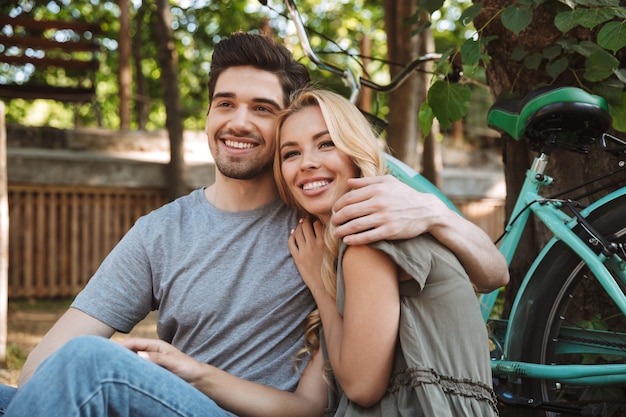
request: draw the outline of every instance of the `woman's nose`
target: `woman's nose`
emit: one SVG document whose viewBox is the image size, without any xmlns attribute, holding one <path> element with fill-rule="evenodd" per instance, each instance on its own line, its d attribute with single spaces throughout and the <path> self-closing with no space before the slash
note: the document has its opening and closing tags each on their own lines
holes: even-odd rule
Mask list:
<svg viewBox="0 0 626 417">
<path fill-rule="evenodd" d="M 314 153 L 315 152 L 305 152 L 304 151 L 301 165 L 301 169 L 304 170 L 309 170 L 319 168 L 319 162 Z"/>
</svg>

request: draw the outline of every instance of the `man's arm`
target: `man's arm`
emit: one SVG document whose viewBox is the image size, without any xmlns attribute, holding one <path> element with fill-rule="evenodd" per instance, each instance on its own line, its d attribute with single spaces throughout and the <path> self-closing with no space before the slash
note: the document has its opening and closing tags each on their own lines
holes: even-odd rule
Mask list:
<svg viewBox="0 0 626 417">
<path fill-rule="evenodd" d="M 438 198 L 432 194 L 419 192 L 388 174 L 386 176 L 350 179 L 348 184 L 353 189 L 341 197 L 334 206 L 331 221 L 336 227 L 336 233 L 347 245 L 359 245 L 381 240 L 407 239 L 425 233 L 429 233 L 452 251 L 461 262 L 473 283 L 480 292 L 488 292 L 507 284 L 509 280 L 508 266 L 504 257 L 481 228 L 451 210 Z"/>
<path fill-rule="evenodd" d="M 49 356 L 69 340 L 80 335 L 96 335 L 109 338 L 116 332 L 113 328 L 85 313 L 77 309 L 70 307 L 58 321 L 53 326 L 42 339 L 29 355 L 22 369 L 18 383 L 21 386 L 30 378 L 40 364 Z"/>
</svg>

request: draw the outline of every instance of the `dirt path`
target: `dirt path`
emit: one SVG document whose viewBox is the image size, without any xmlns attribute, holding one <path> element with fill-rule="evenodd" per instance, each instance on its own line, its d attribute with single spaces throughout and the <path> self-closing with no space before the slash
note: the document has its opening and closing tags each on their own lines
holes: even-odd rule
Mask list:
<svg viewBox="0 0 626 417">
<path fill-rule="evenodd" d="M 26 357 L 55 322 L 67 310 L 67 301 L 57 303 L 32 304 L 24 303 L 9 303 L 8 314 L 7 346 L 8 358 L 22 355 Z M 156 337 L 155 327 L 156 323 L 156 314 L 153 312 L 128 335 L 116 334 L 112 339 L 119 340 L 132 336 L 141 337 Z M 20 370 L 12 362 L 0 364 L 0 383 L 16 386 Z"/>
</svg>

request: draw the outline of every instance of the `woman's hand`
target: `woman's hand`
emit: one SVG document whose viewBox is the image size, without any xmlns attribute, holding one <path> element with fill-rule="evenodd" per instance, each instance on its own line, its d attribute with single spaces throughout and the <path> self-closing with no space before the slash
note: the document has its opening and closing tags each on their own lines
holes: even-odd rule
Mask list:
<svg viewBox="0 0 626 417">
<path fill-rule="evenodd" d="M 295 416 L 310 417 L 319 417 L 323 415 L 327 399 L 327 387 L 322 377 L 324 362 L 320 350 L 316 353 L 306 366 L 295 392 L 283 391 L 276 388 L 239 378 L 208 364 L 202 363 L 183 353 L 171 345 L 161 340 L 132 338 L 119 343 L 146 359 L 165 368 L 183 379 L 212 399 L 221 407 L 241 417 L 291 417 Z"/>
<path fill-rule="evenodd" d="M 324 231 L 323 226 L 319 221 L 313 221 L 310 219 L 302 219 L 296 228 L 292 232 L 289 238 L 289 249 L 303 280 L 312 293 L 318 288 L 323 288 L 321 277 L 321 270 L 323 255 L 325 248 L 323 238 Z"/>
<path fill-rule="evenodd" d="M 132 338 L 120 342 L 121 345 L 135 352 L 140 356 L 168 370 L 193 385 L 202 377 L 203 373 L 204 364 L 185 354 L 168 343 L 161 340 L 154 339 Z"/>
</svg>

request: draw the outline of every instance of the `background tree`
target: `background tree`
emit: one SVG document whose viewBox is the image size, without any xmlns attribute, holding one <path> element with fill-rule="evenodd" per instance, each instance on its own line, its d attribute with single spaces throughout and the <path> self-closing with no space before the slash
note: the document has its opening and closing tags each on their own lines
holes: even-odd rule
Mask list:
<svg viewBox="0 0 626 417">
<path fill-rule="evenodd" d="M 170 150 L 170 161 L 168 165 L 168 197 L 172 200 L 187 193 L 185 182 L 185 169 L 183 135 L 183 123 L 180 108 L 180 103 L 178 69 L 178 55 L 174 43 L 170 7 L 167 0 L 156 0 L 156 20 L 157 48 L 159 52 L 159 60 L 163 90 L 163 96 L 166 112 L 166 125 L 169 136 Z"/>
</svg>

